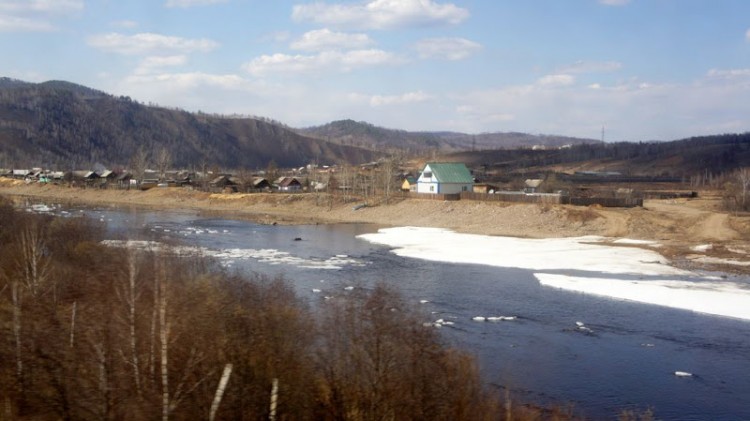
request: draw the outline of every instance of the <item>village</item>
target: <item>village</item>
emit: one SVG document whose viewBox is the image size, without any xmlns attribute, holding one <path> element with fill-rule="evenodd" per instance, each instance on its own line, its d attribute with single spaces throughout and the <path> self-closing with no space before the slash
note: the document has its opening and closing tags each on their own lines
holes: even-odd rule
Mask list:
<svg viewBox="0 0 750 421">
<path fill-rule="evenodd" d="M 562 189 L 545 182 L 546 174 L 512 183 L 497 182 L 486 176 L 478 176 L 482 169 L 470 169 L 461 162 L 426 162 L 417 170 L 409 170 L 386 159 L 361 165 L 349 166 L 310 165 L 289 169 L 278 169 L 272 163 L 266 170 L 226 172 L 216 170 L 188 171 L 142 169 L 138 171 L 100 169 L 92 170 L 57 171 L 40 168 L 20 169 L 0 169 L 0 176 L 28 183 L 51 184 L 85 189 L 144 190 L 155 188 L 181 188 L 212 193 L 328 193 L 339 196 L 346 201 L 382 197 L 387 200 L 392 197 L 428 199 L 450 201 L 465 200 L 547 204 L 567 204 L 580 206 L 623 207 L 642 207 L 644 198 L 696 197 L 696 192 L 652 191 L 618 187 L 592 189 L 590 185 L 600 183 L 604 178 L 607 182 L 625 179 L 617 173 L 580 172 L 566 177 L 588 183 L 583 187 Z M 624 181 L 639 182 L 636 177 L 629 177 Z"/>
</svg>

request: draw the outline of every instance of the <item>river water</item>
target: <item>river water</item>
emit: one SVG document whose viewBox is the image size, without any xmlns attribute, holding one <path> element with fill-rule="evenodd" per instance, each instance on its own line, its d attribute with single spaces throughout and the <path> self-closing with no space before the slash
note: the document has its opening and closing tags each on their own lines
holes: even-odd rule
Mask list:
<svg viewBox="0 0 750 421">
<path fill-rule="evenodd" d="M 113 236 L 180 241 L 186 245 L 200 247 L 231 269 L 283 275 L 293 284 L 299 295 L 313 303 L 324 303 L 326 296 L 344 293 L 353 288 L 371 288 L 376 282 L 384 281 L 400 290 L 407 300 L 424 312 L 426 324 L 442 319 L 440 330 L 447 342 L 477 356 L 485 381 L 503 390 L 508 389 L 516 401 L 574 406 L 575 413 L 596 419 L 614 419 L 623 409 L 652 410 L 659 420 L 750 420 L 750 321 L 701 314 L 683 310 L 600 297 L 542 286 L 530 270 L 436 262 L 397 256 L 387 247 L 363 240 L 356 235 L 378 231 L 376 226 L 359 224 L 283 226 L 261 225 L 246 221 L 206 217 L 190 212 L 158 212 L 112 208 L 92 209 L 55 208 L 56 213 L 65 215 L 86 214 L 107 223 Z M 491 317 L 509 316 L 513 320 L 475 321 L 476 316 Z M 691 377 L 675 376 L 675 371 L 690 371 Z M 576 324 L 585 322 L 586 331 Z"/>
</svg>

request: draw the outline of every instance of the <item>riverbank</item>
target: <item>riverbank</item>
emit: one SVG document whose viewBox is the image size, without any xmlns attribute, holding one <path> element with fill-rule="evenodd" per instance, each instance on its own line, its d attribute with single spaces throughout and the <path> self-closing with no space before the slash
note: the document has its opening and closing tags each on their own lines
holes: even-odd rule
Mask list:
<svg viewBox="0 0 750 421">
<path fill-rule="evenodd" d="M 459 201 L 439 201 L 423 199 L 392 198 L 386 203 L 382 201 L 343 200 L 323 193 L 297 194 L 273 193 L 245 194 L 214 194 L 183 188 L 156 188 L 145 191 L 133 190 L 78 189 L 59 185 L 26 184 L 18 180 L 0 179 L 0 194 L 65 203 L 75 203 L 102 206 L 131 206 L 155 209 L 192 210 L 207 214 L 213 213 L 265 223 L 295 224 L 318 223 L 371 223 L 386 226 L 410 226 L 445 228 L 465 233 L 531 238 L 548 238 L 594 236 L 657 241 L 660 245 L 659 251 L 680 267 L 716 269 L 737 272 L 750 272 L 746 263 L 750 265 L 750 217 L 720 212 L 720 198 L 708 196 L 692 199 L 645 201 L 644 207 L 627 209 L 552 205 L 514 204 L 499 202 Z M 625 246 L 639 246 L 636 242 Z"/>
</svg>

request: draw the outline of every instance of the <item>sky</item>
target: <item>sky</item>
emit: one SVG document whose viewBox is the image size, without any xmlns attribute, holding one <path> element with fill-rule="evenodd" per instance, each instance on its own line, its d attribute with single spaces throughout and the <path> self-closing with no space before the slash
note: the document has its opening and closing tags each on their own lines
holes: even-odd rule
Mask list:
<svg viewBox="0 0 750 421">
<path fill-rule="evenodd" d="M 293 127 L 315 126 L 342 119 L 352 119 L 390 128 L 414 131 L 519 132 L 562 135 L 618 141 L 676 140 L 692 136 L 750 131 L 750 0 L 735 0 L 195 0 L 0 0 L 0 76 L 35 82 L 66 80 L 144 103 L 226 115 L 248 115 L 272 118 Z"/>
</svg>

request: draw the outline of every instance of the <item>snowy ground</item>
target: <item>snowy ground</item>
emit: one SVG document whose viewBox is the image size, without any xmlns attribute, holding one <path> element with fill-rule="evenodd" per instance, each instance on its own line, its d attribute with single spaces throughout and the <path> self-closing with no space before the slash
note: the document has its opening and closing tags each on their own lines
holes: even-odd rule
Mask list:
<svg viewBox="0 0 750 421">
<path fill-rule="evenodd" d="M 709 314 L 750 320 L 750 283 L 741 278 L 734 282 L 713 276 L 707 276 L 675 268 L 661 255 L 653 250 L 637 247 L 612 246 L 607 238 L 590 236 L 586 237 L 541 239 L 528 239 L 462 234 L 448 230 L 432 228 L 400 227 L 381 229 L 377 233 L 360 235 L 359 238 L 375 243 L 393 247 L 393 252 L 401 256 L 434 261 L 530 269 L 542 285 L 585 293 L 683 309 Z M 633 245 L 635 241 L 621 240 L 611 243 Z M 659 244 L 640 244 L 657 249 Z"/>
</svg>

